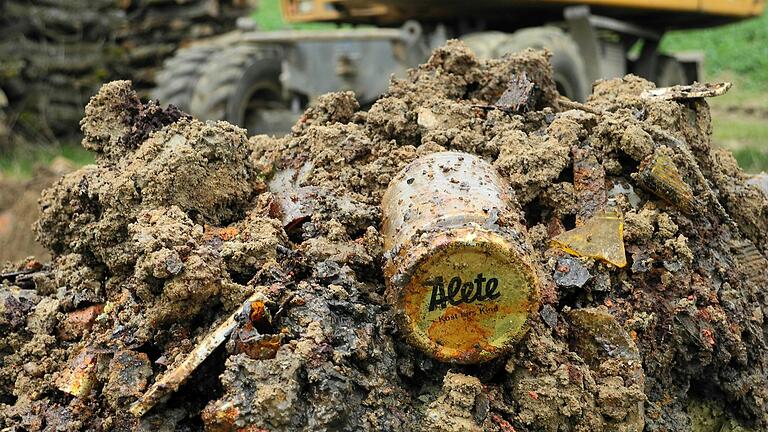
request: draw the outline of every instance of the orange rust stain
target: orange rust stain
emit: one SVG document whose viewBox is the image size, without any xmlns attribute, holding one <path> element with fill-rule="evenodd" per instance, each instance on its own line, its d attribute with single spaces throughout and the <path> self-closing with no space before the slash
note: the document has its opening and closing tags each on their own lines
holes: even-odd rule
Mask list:
<svg viewBox="0 0 768 432">
<path fill-rule="evenodd" d="M 236 428 L 235 423 L 240 415 L 238 408 L 226 402 L 222 405 L 231 405 L 224 409 L 220 409 L 214 406 L 203 410 L 202 415 L 203 422 L 206 426 L 206 430 L 214 432 L 232 432 L 241 430 L 243 429 Z"/>
<path fill-rule="evenodd" d="M 500 311 L 507 315 L 527 313 L 531 308 L 531 303 L 527 300 L 521 300 L 519 303 L 511 305 L 499 305 Z"/>
<path fill-rule="evenodd" d="M 237 353 L 243 353 L 254 359 L 260 360 L 276 358 L 275 357 L 280 346 L 282 338 L 278 335 L 265 335 L 253 341 L 243 341 L 241 340 L 237 342 Z"/>
<path fill-rule="evenodd" d="M 37 271 L 42 269 L 43 268 L 43 264 L 36 260 L 31 260 L 24 265 L 24 269 L 26 270 L 33 271 Z"/>
<path fill-rule="evenodd" d="M 250 303 L 251 311 L 249 317 L 251 321 L 255 322 L 259 322 L 266 319 L 266 309 L 265 305 L 263 301 L 257 300 Z"/>
<path fill-rule="evenodd" d="M 61 339 L 69 341 L 74 340 L 81 337 L 86 331 L 91 329 L 96 319 L 104 311 L 104 304 L 96 304 L 81 309 L 69 312 L 64 321 L 60 323 L 57 334 Z"/>
<path fill-rule="evenodd" d="M 97 358 L 95 353 L 90 352 L 86 349 L 77 355 L 74 360 L 70 363 L 69 368 L 65 370 L 57 383 L 59 389 L 77 397 L 82 397 L 88 395 L 95 383 L 96 378 L 95 373 Z"/>
<path fill-rule="evenodd" d="M 235 227 L 226 227 L 222 228 L 209 225 L 205 225 L 204 230 L 204 240 L 209 241 L 214 238 L 218 238 L 222 240 L 227 241 L 235 239 L 240 234 L 240 230 Z"/>
<path fill-rule="evenodd" d="M 491 415 L 491 419 L 499 426 L 502 432 L 516 432 L 516 429 L 507 421 L 503 419 L 500 415 L 493 413 Z"/>
<path fill-rule="evenodd" d="M 403 305 L 406 315 L 410 317 L 417 317 L 421 309 L 421 305 L 419 301 L 425 294 L 420 293 L 413 291 L 409 291 L 404 297 Z"/>
</svg>

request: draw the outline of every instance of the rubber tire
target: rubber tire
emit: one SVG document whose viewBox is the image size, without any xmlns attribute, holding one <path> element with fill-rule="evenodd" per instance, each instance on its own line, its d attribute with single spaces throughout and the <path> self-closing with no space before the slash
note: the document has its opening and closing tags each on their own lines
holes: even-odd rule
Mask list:
<svg viewBox="0 0 768 432">
<path fill-rule="evenodd" d="M 165 61 L 161 70 L 156 77 L 156 84 L 150 93 L 151 98 L 157 100 L 162 104 L 171 104 L 189 113 L 191 101 L 195 87 L 209 58 L 222 47 L 211 45 L 198 45 L 178 50 L 175 55 Z"/>
<path fill-rule="evenodd" d="M 260 77 L 273 81 L 279 85 L 279 76 L 281 68 L 281 59 L 278 55 L 278 51 L 270 47 L 248 44 L 241 44 L 224 48 L 213 55 L 204 67 L 194 90 L 190 106 L 190 111 L 194 116 L 206 120 L 226 120 L 235 124 L 242 125 L 243 119 L 228 115 L 229 106 L 244 96 L 236 91 L 244 86 L 243 81 L 247 79 L 254 79 L 254 75 L 260 75 L 256 71 L 261 70 Z"/>
<path fill-rule="evenodd" d="M 585 102 L 591 91 L 590 81 L 587 76 L 586 69 L 577 44 L 569 35 L 559 28 L 551 26 L 542 26 L 522 29 L 508 36 L 507 40 L 498 47 L 498 55 L 503 55 L 518 52 L 527 48 L 542 49 L 547 49 L 552 53 L 551 62 L 554 74 L 554 78 L 560 92 L 571 100 Z"/>
<path fill-rule="evenodd" d="M 670 87 L 676 85 L 682 85 L 689 84 L 685 70 L 682 64 L 676 59 L 670 56 L 660 55 L 658 61 L 656 71 L 656 85 L 659 87 Z"/>
<path fill-rule="evenodd" d="M 502 57 L 498 50 L 499 46 L 506 42 L 510 35 L 504 32 L 492 31 L 487 32 L 482 32 L 472 33 L 462 36 L 461 39 L 473 52 L 478 58 L 487 59 Z"/>
</svg>

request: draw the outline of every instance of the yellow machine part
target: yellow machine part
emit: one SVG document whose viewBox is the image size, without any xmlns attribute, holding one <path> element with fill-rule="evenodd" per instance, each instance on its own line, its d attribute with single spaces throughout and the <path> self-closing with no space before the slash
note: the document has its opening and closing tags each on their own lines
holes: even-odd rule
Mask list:
<svg viewBox="0 0 768 432">
<path fill-rule="evenodd" d="M 395 0 L 366 1 L 361 0 L 281 0 L 283 15 L 288 22 L 355 22 L 372 20 L 401 21 L 420 18 L 409 12 L 417 8 L 421 11 L 428 9 L 440 16 L 450 15 L 450 11 L 455 9 L 457 13 L 465 14 L 466 4 L 464 0 L 445 0 L 432 3 L 427 1 Z M 536 1 L 514 0 L 479 0 L 473 3 L 473 8 L 489 10 L 507 10 L 519 7 L 588 5 L 593 7 L 633 10 L 658 11 L 662 13 L 682 13 L 729 17 L 737 19 L 758 16 L 764 12 L 765 0 L 590 0 L 586 1 L 576 0 L 540 0 Z"/>
<path fill-rule="evenodd" d="M 654 10 L 676 12 L 696 12 L 704 14 L 740 17 L 751 17 L 761 15 L 765 6 L 765 0 L 641 0 L 592 0 L 588 1 L 566 0 L 540 0 L 545 3 L 574 4 L 581 4 L 593 6 Z"/>
</svg>

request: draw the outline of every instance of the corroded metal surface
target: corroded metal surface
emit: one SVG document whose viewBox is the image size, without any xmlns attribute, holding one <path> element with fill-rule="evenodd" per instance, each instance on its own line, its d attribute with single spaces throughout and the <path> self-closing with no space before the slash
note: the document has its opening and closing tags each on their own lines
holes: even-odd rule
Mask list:
<svg viewBox="0 0 768 432">
<path fill-rule="evenodd" d="M 592 148 L 588 146 L 577 147 L 575 146 L 571 149 L 574 166 L 573 170 L 574 180 L 574 191 L 579 205 L 576 217 L 576 223 L 579 227 L 604 208 L 607 200 L 605 186 L 605 171 L 602 165 L 598 161 Z"/>
<path fill-rule="evenodd" d="M 530 249 L 525 228 L 517 219 L 517 205 L 506 184 L 489 164 L 476 156 L 454 152 L 442 152 L 423 157 L 410 164 L 392 182 L 382 200 L 384 244 L 388 253 L 385 271 L 388 287 L 388 297 L 396 308 L 398 321 L 409 342 L 439 360 L 460 363 L 476 363 L 491 359 L 508 349 L 525 332 L 528 316 L 538 308 L 539 283 L 529 258 Z"/>
</svg>

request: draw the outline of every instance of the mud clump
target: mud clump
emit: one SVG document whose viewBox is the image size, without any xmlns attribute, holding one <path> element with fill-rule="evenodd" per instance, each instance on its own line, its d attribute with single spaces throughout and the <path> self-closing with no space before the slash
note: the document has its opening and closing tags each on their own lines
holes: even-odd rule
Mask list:
<svg viewBox="0 0 768 432">
<path fill-rule="evenodd" d="M 717 424 L 756 431 L 768 428 L 767 274 L 765 224 L 768 199 L 750 184 L 729 155 L 710 149 L 708 107 L 703 99 L 661 100 L 642 96 L 653 85 L 633 76 L 596 83 L 588 104 L 580 105 L 558 99 L 546 53 L 530 51 L 497 60 L 480 61 L 460 43 L 451 42 L 390 89 L 368 112 L 360 112 L 351 94 L 341 93 L 321 97 L 286 137 L 246 136 L 243 130 L 224 123 L 206 123 L 138 101 L 126 81 L 105 85 L 86 110 L 84 146 L 96 152 L 98 163 L 68 174 L 43 194 L 37 234 L 53 255 L 51 264 L 6 267 L 0 294 L 0 426 L 28 430 L 212 430 L 681 431 Z M 479 366 L 439 363 L 406 343 L 385 300 L 380 200 L 391 179 L 416 156 L 447 150 L 470 152 L 487 159 L 511 185 L 522 209 L 542 287 L 542 307 L 530 318 L 530 330 L 509 355 Z M 137 419 L 130 410 L 163 376 L 176 371 L 225 317 L 240 309 L 224 334 L 229 340 L 204 352 L 206 358 L 176 391 L 169 391 Z M 516 108 L 496 104 L 515 82 L 525 82 L 533 99 Z"/>
</svg>

